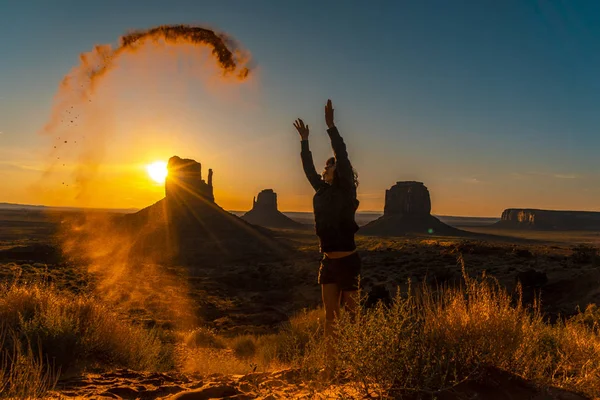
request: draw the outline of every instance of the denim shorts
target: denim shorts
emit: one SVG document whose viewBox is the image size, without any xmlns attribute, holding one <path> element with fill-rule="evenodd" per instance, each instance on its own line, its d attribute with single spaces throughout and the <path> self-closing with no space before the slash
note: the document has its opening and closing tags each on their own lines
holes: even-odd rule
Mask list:
<svg viewBox="0 0 600 400">
<path fill-rule="evenodd" d="M 361 259 L 358 253 L 356 251 L 350 255 L 340 258 L 328 258 L 325 254 L 323 257 L 320 264 L 318 279 L 318 284 L 337 284 L 342 291 L 350 291 L 358 289 L 358 280 L 361 270 Z"/>
</svg>

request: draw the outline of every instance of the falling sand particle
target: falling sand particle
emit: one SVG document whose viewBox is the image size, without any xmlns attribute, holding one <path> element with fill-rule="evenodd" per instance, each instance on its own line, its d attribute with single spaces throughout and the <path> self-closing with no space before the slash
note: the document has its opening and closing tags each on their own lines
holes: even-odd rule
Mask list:
<svg viewBox="0 0 600 400">
<path fill-rule="evenodd" d="M 80 62 L 61 80 L 49 118 L 45 124 L 41 133 L 53 137 L 60 135 L 51 150 L 48 160 L 55 160 L 58 153 L 64 152 L 75 162 L 72 178 L 75 184 L 75 200 L 85 202 L 91 182 L 95 177 L 105 155 L 105 151 L 109 136 L 114 129 L 111 124 L 111 113 L 105 104 L 95 105 L 92 99 L 108 74 L 119 67 L 119 59 L 123 56 L 135 57 L 143 47 L 156 48 L 160 53 L 160 58 L 173 56 L 164 46 L 191 46 L 203 55 L 208 48 L 218 67 L 218 70 L 224 78 L 236 81 L 245 81 L 250 75 L 250 54 L 239 48 L 231 38 L 224 34 L 198 26 L 182 25 L 164 25 L 148 29 L 133 31 L 121 37 L 117 48 L 109 44 L 97 45 L 89 52 L 83 53 L 79 56 Z M 92 138 L 80 148 L 66 150 L 67 140 L 59 140 L 66 135 L 70 139 L 83 139 L 79 135 L 85 132 Z M 41 180 L 41 185 L 47 185 L 55 164 L 50 162 Z"/>
<path fill-rule="evenodd" d="M 248 53 L 237 48 L 232 40 L 225 35 L 201 27 L 185 25 L 164 25 L 146 30 L 134 31 L 121 37 L 119 46 L 113 50 L 112 45 L 96 45 L 93 51 L 80 54 L 80 64 L 74 68 L 62 79 L 57 96 L 59 101 L 55 106 L 50 119 L 45 128 L 46 132 L 54 130 L 63 113 L 73 108 L 73 104 L 78 104 L 86 100 L 91 103 L 90 98 L 101 79 L 104 76 L 116 66 L 116 62 L 123 54 L 132 54 L 140 47 L 147 44 L 158 44 L 160 40 L 169 45 L 179 45 L 184 44 L 212 48 L 212 54 L 216 59 L 224 75 L 234 76 L 241 80 L 247 79 L 251 69 L 247 66 L 249 59 Z"/>
<path fill-rule="evenodd" d="M 237 81 L 245 81 L 249 76 L 249 55 L 235 46 L 233 41 L 225 35 L 198 26 L 176 25 L 159 27 L 132 32 L 121 37 L 119 46 L 114 48 L 110 45 L 96 45 L 92 51 L 80 55 L 80 62 L 62 79 L 55 97 L 52 112 L 41 133 L 54 139 L 54 148 L 49 158 L 52 162 L 42 178 L 42 183 L 51 184 L 51 180 L 47 179 L 55 166 L 71 164 L 74 183 L 61 179 L 64 198 L 73 193 L 85 203 L 86 189 L 94 179 L 105 155 L 107 139 L 114 130 L 110 123 L 110 108 L 106 109 L 101 99 L 100 91 L 103 80 L 110 72 L 119 68 L 119 58 L 123 56 L 136 57 L 142 47 L 150 47 L 159 51 L 158 57 L 170 57 L 174 54 L 165 50 L 165 46 L 189 46 L 205 55 L 207 48 L 215 60 L 223 77 Z M 131 298 L 131 304 L 158 296 L 164 296 L 164 305 L 152 317 L 161 321 L 164 314 L 174 318 L 178 326 L 195 325 L 195 315 L 189 313 L 195 308 L 186 296 L 185 281 L 181 277 L 183 272 L 171 273 L 153 264 L 151 259 L 138 260 L 131 251 L 132 238 L 125 233 L 120 234 L 111 216 L 89 211 L 61 224 L 61 239 L 63 251 L 69 258 L 80 261 L 99 277 L 98 290 L 105 299 L 123 305 L 122 297 Z M 76 143 L 75 139 L 84 139 L 79 146 L 69 146 L 67 142 Z M 166 286 L 178 289 L 171 293 L 164 290 Z M 74 128 L 75 118 L 82 128 Z M 68 160 L 57 163 L 62 157 Z"/>
</svg>

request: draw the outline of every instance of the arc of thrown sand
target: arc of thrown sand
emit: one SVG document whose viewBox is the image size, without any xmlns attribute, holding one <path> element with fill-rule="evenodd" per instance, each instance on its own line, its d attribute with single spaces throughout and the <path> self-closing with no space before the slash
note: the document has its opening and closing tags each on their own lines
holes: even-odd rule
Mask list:
<svg viewBox="0 0 600 400">
<path fill-rule="evenodd" d="M 120 46 L 114 50 L 108 45 L 95 47 L 94 52 L 102 61 L 99 65 L 89 68 L 87 54 L 80 55 L 84 69 L 88 64 L 87 72 L 91 86 L 96 79 L 111 69 L 114 60 L 122 54 L 131 51 L 148 40 L 157 41 L 161 39 L 170 44 L 187 43 L 197 45 L 207 45 L 212 47 L 212 53 L 217 59 L 221 68 L 226 73 L 233 72 L 238 68 L 238 64 L 248 61 L 248 55 L 238 49 L 233 40 L 222 34 L 218 34 L 209 29 L 195 26 L 183 25 L 162 25 L 151 29 L 134 31 L 125 35 L 120 38 Z M 242 67 L 238 74 L 239 79 L 244 79 L 248 76 L 250 71 L 248 67 Z M 69 79 L 68 75 L 65 80 Z"/>
<path fill-rule="evenodd" d="M 126 35 L 121 38 L 121 49 L 131 48 L 139 42 L 149 38 L 156 40 L 162 38 L 168 43 L 177 43 L 181 41 L 194 44 L 206 44 L 211 45 L 213 49 L 212 53 L 216 56 L 222 68 L 226 71 L 233 71 L 237 68 L 239 63 L 247 61 L 240 53 L 232 39 L 223 34 L 216 34 L 214 31 L 204 28 L 186 25 L 165 25 L 142 31 L 135 31 Z M 248 67 L 243 67 L 240 71 L 238 75 L 242 79 L 247 77 L 249 73 Z"/>
<path fill-rule="evenodd" d="M 156 42 L 162 39 L 168 44 L 187 44 L 207 46 L 212 47 L 212 53 L 225 75 L 238 71 L 237 78 L 244 81 L 250 73 L 250 54 L 246 51 L 239 48 L 233 39 L 222 33 L 216 33 L 215 31 L 197 26 L 185 25 L 162 25 L 144 30 L 136 30 L 126 34 L 120 38 L 120 45 L 114 50 L 111 45 L 98 45 L 90 52 L 80 54 L 80 63 L 71 70 L 61 81 L 50 119 L 44 127 L 43 132 L 50 133 L 61 119 L 61 114 L 68 105 L 86 100 L 91 102 L 90 97 L 101 78 L 114 67 L 114 62 L 120 55 L 133 52 L 140 46 L 150 40 Z"/>
<path fill-rule="evenodd" d="M 115 61 L 120 55 L 133 52 L 140 46 L 149 41 L 157 42 L 161 40 L 171 45 L 184 44 L 207 46 L 212 49 L 212 54 L 216 59 L 220 68 L 226 76 L 237 72 L 237 78 L 244 81 L 250 73 L 249 63 L 251 54 L 239 48 L 233 39 L 222 33 L 216 33 L 215 31 L 197 26 L 185 25 L 161 25 L 150 29 L 133 31 L 121 37 L 119 46 L 115 49 L 109 44 L 95 46 L 92 51 L 80 54 L 80 63 L 74 67 L 62 80 L 54 99 L 51 114 L 40 133 L 46 135 L 52 135 L 62 122 L 64 112 L 77 104 L 85 104 L 92 102 L 91 97 L 95 89 L 103 76 L 115 67 Z M 46 178 L 55 164 L 51 164 L 43 174 Z M 53 150 L 50 157 L 53 157 L 58 150 Z"/>
</svg>

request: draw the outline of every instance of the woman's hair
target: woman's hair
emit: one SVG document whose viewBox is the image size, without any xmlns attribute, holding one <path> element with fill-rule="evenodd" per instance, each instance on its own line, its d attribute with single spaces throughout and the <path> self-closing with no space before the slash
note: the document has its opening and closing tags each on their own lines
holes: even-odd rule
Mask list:
<svg viewBox="0 0 600 400">
<path fill-rule="evenodd" d="M 357 188 L 359 184 L 358 175 L 356 171 L 352 166 L 350 163 L 351 170 L 352 168 L 353 178 L 353 183 L 355 188 Z M 336 162 L 335 157 L 330 157 L 326 162 L 326 164 L 336 164 Z M 334 176 L 333 180 L 334 184 L 336 181 L 340 179 L 338 174 L 337 167 L 334 172 Z"/>
</svg>

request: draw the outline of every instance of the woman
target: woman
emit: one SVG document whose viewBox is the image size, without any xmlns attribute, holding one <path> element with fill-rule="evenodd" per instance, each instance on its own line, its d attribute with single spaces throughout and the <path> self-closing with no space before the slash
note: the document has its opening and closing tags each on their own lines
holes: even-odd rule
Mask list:
<svg viewBox="0 0 600 400">
<path fill-rule="evenodd" d="M 304 171 L 310 183 L 316 192 L 313 198 L 316 231 L 320 242 L 320 250 L 323 254 L 319 272 L 318 281 L 322 289 L 322 297 L 325 310 L 325 331 L 326 339 L 331 336 L 334 321 L 343 306 L 352 313 L 357 305 L 358 278 L 361 267 L 361 260 L 356 250 L 354 235 L 359 228 L 355 221 L 355 213 L 359 204 L 357 197 L 357 177 L 349 160 L 345 144 L 334 123 L 334 112 L 331 100 L 328 100 L 325 109 L 325 118 L 334 153 L 334 157 L 328 159 L 321 175 L 316 172 L 308 142 L 309 128 L 301 119 L 295 120 L 294 125 L 301 137 L 301 155 Z M 329 344 L 327 352 L 331 355 L 332 350 Z"/>
</svg>

